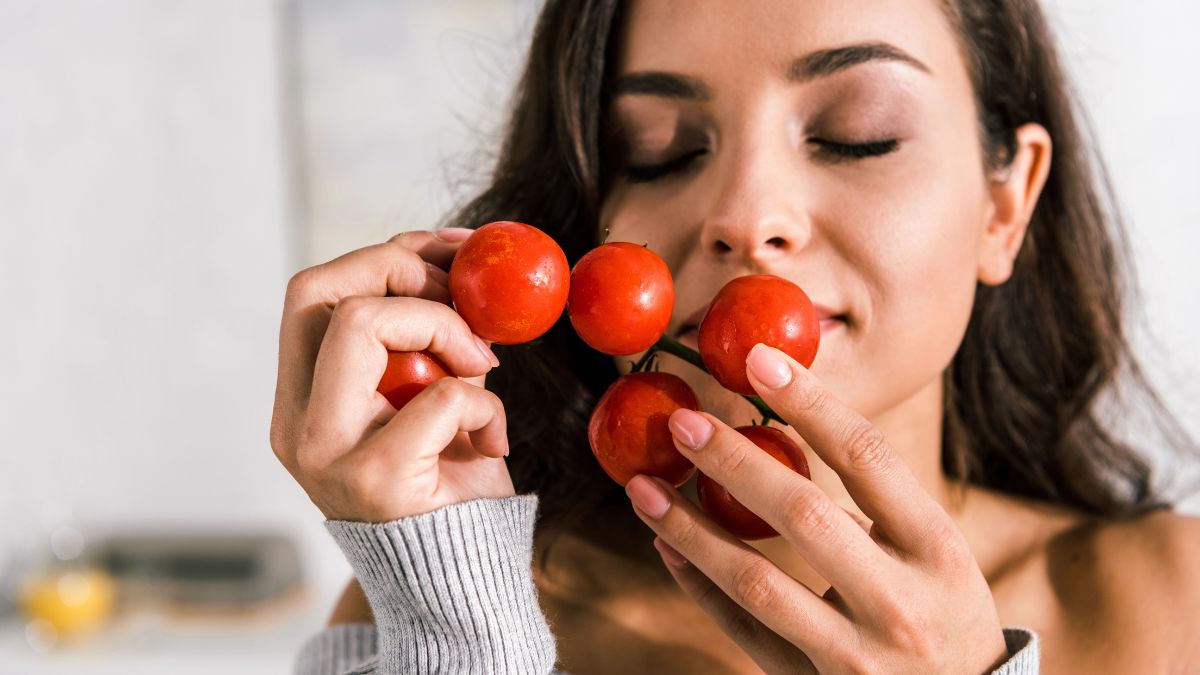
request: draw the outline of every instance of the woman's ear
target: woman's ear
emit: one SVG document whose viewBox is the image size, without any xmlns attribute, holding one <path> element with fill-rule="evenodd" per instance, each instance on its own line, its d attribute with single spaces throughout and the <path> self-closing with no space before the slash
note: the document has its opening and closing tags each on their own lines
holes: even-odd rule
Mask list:
<svg viewBox="0 0 1200 675">
<path fill-rule="evenodd" d="M 990 217 L 981 233 L 978 279 L 984 285 L 997 285 L 1004 283 L 1012 274 L 1013 264 L 1023 242 L 1028 225 L 1050 170 L 1052 151 L 1052 140 L 1046 129 L 1039 124 L 1028 123 L 1015 130 L 1016 150 L 1011 163 L 995 172 L 990 178 L 989 188 L 992 207 Z"/>
</svg>

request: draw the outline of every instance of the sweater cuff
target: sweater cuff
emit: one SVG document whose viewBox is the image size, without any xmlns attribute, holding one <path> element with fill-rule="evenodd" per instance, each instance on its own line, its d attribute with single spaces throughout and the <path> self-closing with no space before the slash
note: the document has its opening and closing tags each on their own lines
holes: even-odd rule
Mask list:
<svg viewBox="0 0 1200 675">
<path fill-rule="evenodd" d="M 377 653 L 377 634 L 374 624 L 355 623 L 330 626 L 307 641 L 302 647 L 297 656 L 293 673 L 297 675 L 348 675 L 352 673 L 370 672 L 370 661 Z"/>
<path fill-rule="evenodd" d="M 1039 639 L 1036 633 L 1031 630 L 1022 628 L 1004 628 L 1004 633 L 1009 659 L 998 668 L 992 671 L 991 675 L 1038 675 L 1040 667 Z"/>
<path fill-rule="evenodd" d="M 531 567 L 537 498 L 530 495 L 495 499 L 482 499 L 451 505 L 432 512 L 385 523 L 326 521 L 326 527 L 349 561 L 374 613 L 379 637 L 379 673 L 442 672 L 474 672 L 526 674 L 551 672 L 555 661 L 555 642 L 538 603 Z"/>
</svg>

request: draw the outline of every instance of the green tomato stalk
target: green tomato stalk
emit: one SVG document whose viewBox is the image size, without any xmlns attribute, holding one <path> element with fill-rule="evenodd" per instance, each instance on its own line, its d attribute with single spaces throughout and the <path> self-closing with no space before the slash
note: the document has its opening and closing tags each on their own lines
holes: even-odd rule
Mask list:
<svg viewBox="0 0 1200 675">
<path fill-rule="evenodd" d="M 667 335 L 663 334 L 654 345 L 649 348 L 639 361 L 633 364 L 633 372 L 640 372 L 646 369 L 660 351 L 670 354 L 687 362 L 708 375 L 709 372 L 698 352 Z M 774 420 L 785 426 L 787 425 L 759 396 L 743 396 L 746 400 L 756 407 L 763 417 L 761 424 L 765 426 L 770 420 Z"/>
</svg>

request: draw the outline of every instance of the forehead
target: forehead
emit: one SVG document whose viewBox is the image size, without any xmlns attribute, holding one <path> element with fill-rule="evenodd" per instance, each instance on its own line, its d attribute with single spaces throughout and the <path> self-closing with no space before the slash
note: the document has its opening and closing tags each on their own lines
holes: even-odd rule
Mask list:
<svg viewBox="0 0 1200 675">
<path fill-rule="evenodd" d="M 783 79 L 792 60 L 814 51 L 864 43 L 887 43 L 922 61 L 935 76 L 956 79 L 966 74 L 957 41 L 939 0 L 631 0 L 623 18 L 617 56 L 617 73 L 652 70 L 688 74 L 719 85 L 725 78 L 742 82 L 772 75 Z"/>
</svg>

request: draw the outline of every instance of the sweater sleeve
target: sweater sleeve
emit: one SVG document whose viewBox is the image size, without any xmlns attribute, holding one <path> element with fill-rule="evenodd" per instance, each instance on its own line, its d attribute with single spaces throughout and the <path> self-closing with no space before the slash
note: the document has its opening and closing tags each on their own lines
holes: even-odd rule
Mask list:
<svg viewBox="0 0 1200 675">
<path fill-rule="evenodd" d="M 556 644 L 538 603 L 532 575 L 533 530 L 537 504 L 535 496 L 518 496 L 500 499 L 482 499 L 448 506 L 433 512 L 385 523 L 327 521 L 326 527 L 350 563 L 375 616 L 378 652 L 363 671 L 390 675 L 404 673 L 486 673 L 523 675 L 553 672 Z M 339 641 L 368 634 L 345 629 L 323 648 L 325 654 L 339 653 Z M 338 673 L 354 664 L 347 660 L 301 673 Z M 319 644 L 324 634 L 314 639 Z"/>
<path fill-rule="evenodd" d="M 348 559 L 374 613 L 377 625 L 357 624 L 331 626 L 308 641 L 297 656 L 296 675 L 383 675 L 444 672 L 450 673 L 553 674 L 556 651 L 554 638 L 538 603 L 532 575 L 533 528 L 537 503 L 534 495 L 498 499 L 482 499 L 449 506 L 433 512 L 386 523 L 327 521 L 326 527 Z M 1009 659 L 990 675 L 1037 675 L 1039 669 L 1038 636 L 1030 630 L 1010 628 L 1004 630 Z"/>
<path fill-rule="evenodd" d="M 1009 658 L 1005 663 L 991 673 L 991 675 L 1038 675 L 1040 668 L 1039 638 L 1036 633 L 1031 630 L 1022 628 L 1004 628 L 1004 634 Z"/>
</svg>

